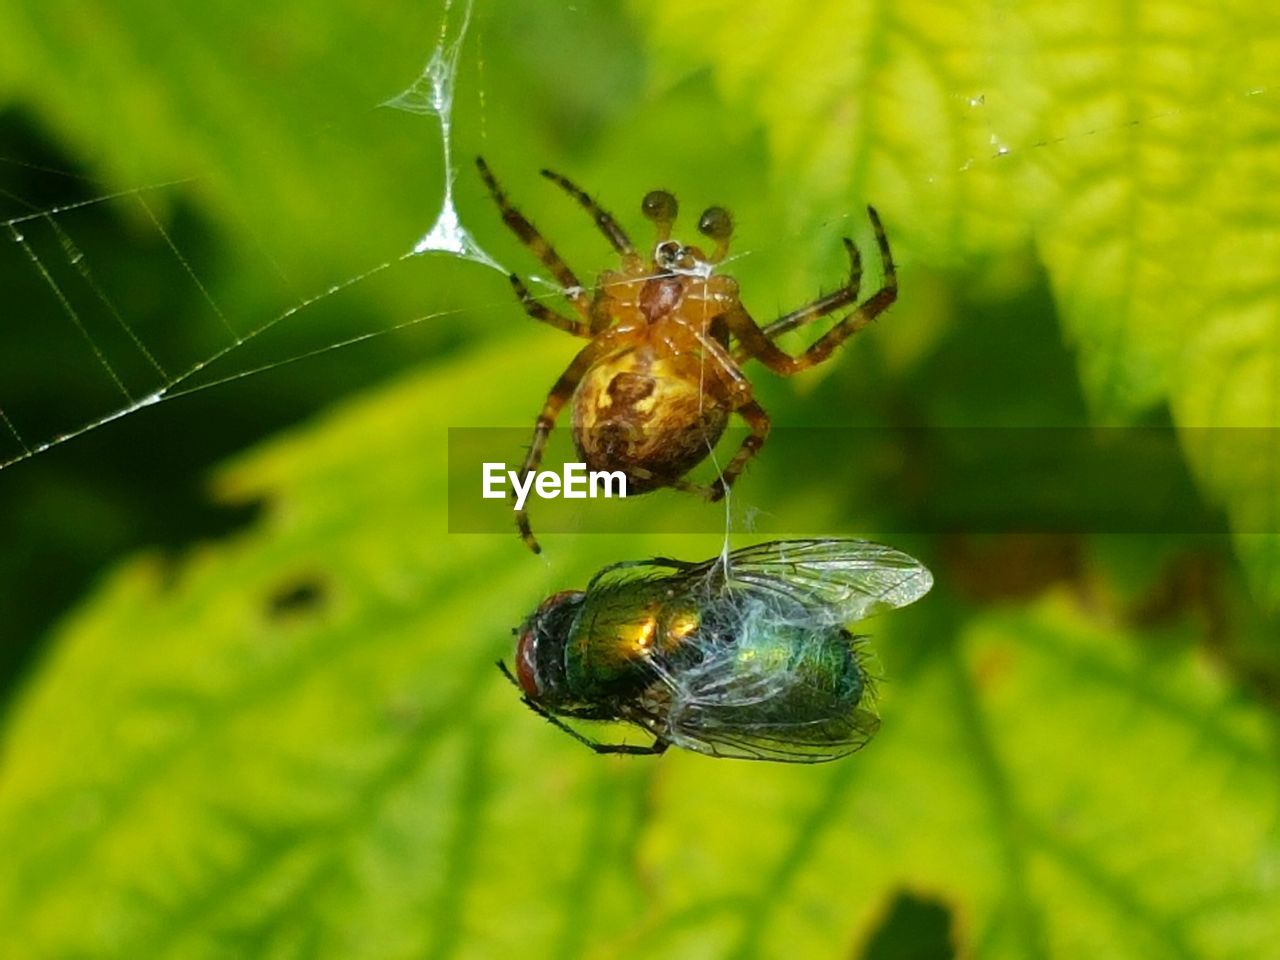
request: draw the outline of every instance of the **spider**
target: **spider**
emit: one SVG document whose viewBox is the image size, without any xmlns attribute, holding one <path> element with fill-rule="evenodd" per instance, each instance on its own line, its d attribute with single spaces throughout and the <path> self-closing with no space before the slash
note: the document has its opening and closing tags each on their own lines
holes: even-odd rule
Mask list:
<svg viewBox="0 0 1280 960">
<path fill-rule="evenodd" d="M 889 246 L 876 210 L 867 207 L 883 266 L 882 287 L 860 305 L 861 254 L 850 238 L 842 239 L 851 263 L 846 285 L 761 327 L 742 305 L 736 280 L 714 271 L 727 252 L 734 225 L 729 211 L 716 205 L 703 211 L 696 228 L 714 244 L 710 253 L 671 238 L 678 201 L 666 190 L 653 190 L 644 196 L 640 211 L 657 228 L 653 253 L 642 256 L 612 216 L 568 178 L 544 168 L 542 175 L 563 189 L 588 212 L 621 259 L 619 268 L 602 272 L 589 291 L 551 245 L 509 201 L 483 158 L 476 158 L 479 172 L 506 224 L 556 278 L 576 316 L 566 316 L 536 299 L 516 273 L 508 279 L 529 316 L 588 341 L 556 381 L 537 417 L 531 443 L 519 475 L 522 482 L 539 467 L 550 431 L 566 404 L 572 403 L 572 431 L 576 448 L 590 470 L 624 472 L 628 495 L 671 486 L 719 501 L 763 444 L 770 429 L 770 418 L 756 400 L 740 364 L 754 358 L 779 375 L 789 376 L 825 361 L 844 340 L 865 327 L 897 299 L 897 277 Z M 703 487 L 684 480 L 685 474 L 710 454 L 733 412 L 742 417 L 750 431 L 713 484 Z M 794 357 L 774 344 L 777 336 L 847 307 L 853 308 L 809 347 Z M 525 510 L 516 510 L 517 527 L 526 545 L 540 553 Z"/>
</svg>

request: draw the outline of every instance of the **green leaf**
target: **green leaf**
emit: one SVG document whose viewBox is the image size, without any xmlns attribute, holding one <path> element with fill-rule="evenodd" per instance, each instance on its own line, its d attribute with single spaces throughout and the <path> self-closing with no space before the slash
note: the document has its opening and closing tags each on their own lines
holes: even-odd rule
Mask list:
<svg viewBox="0 0 1280 960">
<path fill-rule="evenodd" d="M 1087 396 L 1100 423 L 1129 421 L 1166 402 L 1181 428 L 1280 427 L 1280 97 L 1280 10 L 1244 1 L 1211 7 L 1192 2 L 1109 4 L 1087 1 L 992 6 L 988 3 L 820 3 L 791 8 L 762 0 L 637 6 L 670 79 L 709 67 L 725 100 L 765 126 L 779 178 L 795 190 L 794 229 L 822 234 L 825 219 L 872 199 L 892 224 L 907 287 L 913 267 L 969 262 L 1033 242 L 1043 258 Z M 1273 608 L 1280 607 L 1280 432 L 1255 436 L 1256 447 L 1188 440 L 1191 461 L 1210 496 L 1226 506 L 1257 595 Z"/>
<path fill-rule="evenodd" d="M 928 658 L 917 672 L 886 682 L 884 734 L 862 757 L 822 773 L 733 768 L 717 778 L 715 788 L 731 804 L 750 796 L 753 812 L 746 832 L 706 788 L 706 770 L 679 766 L 662 791 L 671 813 L 646 842 L 658 888 L 676 915 L 694 915 L 726 898 L 740 904 L 741 922 L 725 926 L 717 955 L 775 956 L 798 946 L 805 954 L 834 955 L 833 943 L 862 944 L 899 891 L 917 891 L 949 907 L 959 955 L 1002 957 L 1106 955 L 1116 957 L 1257 956 L 1275 929 L 1277 835 L 1270 735 L 1262 716 L 1226 693 L 1205 663 L 1184 655 L 1158 658 L 1144 654 L 1116 633 L 1088 625 L 1065 597 L 1056 597 L 1027 612 L 981 616 L 951 637 L 937 634 L 918 644 Z"/>
<path fill-rule="evenodd" d="M 947 544 L 922 544 L 940 585 L 923 603 L 862 627 L 884 662 L 881 735 L 860 755 L 822 768 L 719 762 L 674 751 L 657 761 L 597 758 L 528 712 L 493 664 L 510 653 L 510 629 L 542 598 L 623 557 L 713 555 L 721 537 L 545 535 L 546 558 L 529 557 L 513 535 L 448 535 L 446 427 L 525 423 L 573 345 L 521 322 L 500 277 L 464 286 L 447 260 L 426 276 L 415 261 L 395 288 L 326 307 L 358 317 L 360 333 L 480 296 L 485 319 L 447 326 L 459 341 L 483 326 L 502 342 L 380 391 L 246 457 L 220 477 L 223 496 L 262 503 L 260 521 L 231 539 L 121 565 L 63 625 L 0 732 L 0 923 L 20 957 L 882 955 L 915 939 L 924 956 L 1265 956 L 1280 935 L 1280 852 L 1274 710 L 1243 693 L 1191 637 L 1220 638 L 1228 600 L 1159 633 L 1130 627 L 1090 590 L 1051 592 L 1024 609 L 968 608 L 954 596 L 966 580 L 1025 597 L 1079 558 L 984 561 L 948 558 Z M 562 164 L 613 206 L 661 183 L 735 204 L 742 267 L 778 282 L 743 284 L 754 310 L 802 302 L 839 262 L 838 232 L 868 240 L 859 204 L 871 198 L 887 220 L 905 281 L 894 324 L 865 333 L 803 405 L 804 382 L 761 382 L 772 413 L 866 411 L 870 421 L 907 405 L 891 374 L 926 354 L 947 313 L 929 274 L 995 261 L 988 285 L 1017 270 L 1029 240 L 1041 252 L 1097 419 L 1123 421 L 1167 401 L 1182 426 L 1275 425 L 1275 27 L 1270 12 L 1177 5 L 782 4 L 699 2 L 636 8 L 673 86 L 638 105 L 629 25 L 606 3 L 483 5 L 465 67 L 483 91 L 457 118 L 512 175 L 512 191 L 567 252 L 592 229 L 573 206 L 532 191 L 536 167 Z M 266 264 L 250 234 L 262 235 L 304 292 L 403 251 L 434 213 L 439 191 L 431 124 L 368 108 L 404 86 L 425 60 L 440 10 L 261 5 L 187 10 L 143 0 L 123 5 L 44 3 L 0 11 L 0 78 L 12 95 L 122 186 L 209 171 L 190 195 L 244 256 L 206 254 L 227 275 Z M 873 471 L 815 447 L 791 463 L 766 455 L 741 485 L 739 506 L 777 512 L 818 533 L 878 518 Z M 1029 329 L 1025 341 L 980 315 L 963 317 L 967 365 L 990 382 L 998 353 L 1018 379 L 965 394 L 966 411 L 1050 418 L 1076 399 L 1027 310 L 1004 310 Z M 1230 505 L 1257 584 L 1280 592 L 1275 541 L 1242 532 L 1274 529 L 1275 458 L 1194 440 L 1186 448 L 1209 491 Z M 498 233 L 497 218 L 464 175 L 462 212 Z M 641 518 L 665 519 L 673 501 L 656 494 L 635 505 Z M 755 125 L 766 130 L 775 184 L 765 184 Z M 1167 554 L 1153 546 L 1140 562 L 1144 589 Z M 1096 563 L 1082 586 L 1116 588 Z M 273 314 L 231 311 L 239 323 Z M 936 323 L 915 324 L 932 301 Z"/>
<path fill-rule="evenodd" d="M 551 336 L 532 349 L 496 349 L 390 387 L 246 458 L 221 477 L 223 495 L 264 500 L 261 522 L 229 541 L 205 544 L 175 564 L 144 557 L 119 569 L 68 623 L 7 725 L 0 755 L 0 923 L 24 956 L 275 957 L 779 955 L 843 956 L 882 933 L 882 920 L 908 891 L 944 913 L 959 952 L 987 956 L 1130 956 L 1258 955 L 1280 935 L 1280 881 L 1273 715 L 1232 691 L 1214 666 L 1184 646 L 1148 649 L 1120 631 L 1091 623 L 1068 596 L 1052 596 L 1025 612 L 987 612 L 966 622 L 946 591 L 865 626 L 885 662 L 882 733 L 862 754 L 826 767 L 791 767 L 671 754 L 656 761 L 597 758 L 527 711 L 492 663 L 510 652 L 510 629 L 547 592 L 582 583 L 602 563 L 631 555 L 713 555 L 720 538 L 548 536 L 549 563 L 526 553 L 513 535 L 445 536 L 445 424 L 504 422 L 522 401 L 474 384 L 517 382 L 528 369 L 552 369 L 566 343 Z"/>
</svg>

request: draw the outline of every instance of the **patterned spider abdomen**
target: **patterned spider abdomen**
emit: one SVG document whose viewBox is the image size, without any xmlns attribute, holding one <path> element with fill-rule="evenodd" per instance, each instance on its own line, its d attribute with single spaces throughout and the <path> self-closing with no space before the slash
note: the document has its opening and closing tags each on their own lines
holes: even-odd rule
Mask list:
<svg viewBox="0 0 1280 960">
<path fill-rule="evenodd" d="M 582 460 L 593 470 L 620 470 L 626 475 L 628 496 L 671 484 L 704 459 L 719 440 L 727 424 L 730 408 L 720 397 L 720 391 L 705 389 L 712 375 L 702 358 L 692 353 L 660 354 L 648 345 L 627 349 L 601 360 L 586 373 L 574 394 L 572 421 L 574 441 Z"/>
</svg>

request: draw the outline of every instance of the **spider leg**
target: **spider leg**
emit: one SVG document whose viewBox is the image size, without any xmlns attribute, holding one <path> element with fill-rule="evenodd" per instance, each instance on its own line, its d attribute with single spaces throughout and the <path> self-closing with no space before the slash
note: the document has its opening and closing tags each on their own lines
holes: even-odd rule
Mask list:
<svg viewBox="0 0 1280 960">
<path fill-rule="evenodd" d="M 685 327 L 693 333 L 708 357 L 714 361 L 718 369 L 731 383 L 730 392 L 731 409 L 743 417 L 749 428 L 749 433 L 714 483 L 707 487 L 699 487 L 684 481 L 671 482 L 671 486 L 706 496 L 712 503 L 721 500 L 750 460 L 764 444 L 770 430 L 770 419 L 762 407 L 755 401 L 751 384 L 739 367 L 736 361 L 713 335 L 722 318 L 718 315 L 710 326 L 711 335 L 704 334 L 695 327 Z M 732 331 L 733 319 L 731 314 L 724 314 L 724 321 Z M 738 308 L 759 334 L 759 329 L 745 312 Z M 765 340 L 769 347 L 774 347 L 770 341 Z"/>
<path fill-rule="evenodd" d="M 770 430 L 770 419 L 762 407 L 753 399 L 738 407 L 736 411 L 746 422 L 750 431 L 733 457 L 725 467 L 711 487 L 709 498 L 712 502 L 722 499 L 746 465 L 758 452 L 763 445 Z"/>
<path fill-rule="evenodd" d="M 617 253 L 623 256 L 635 255 L 635 248 L 625 232 L 618 224 L 612 216 L 584 191 L 566 177 L 548 169 L 543 169 L 540 174 L 558 185 L 573 197 L 593 218 L 596 225 L 609 241 Z"/>
<path fill-rule="evenodd" d="M 845 285 L 833 292 L 768 324 L 762 330 L 770 339 L 811 322 L 847 304 L 856 302 L 859 294 L 863 270 L 860 251 L 850 238 L 844 236 L 842 240 L 850 260 L 850 271 L 849 278 Z"/>
<path fill-rule="evenodd" d="M 514 273 L 509 276 L 509 280 L 526 313 L 533 318 L 576 336 L 590 339 L 592 335 L 588 324 L 566 317 L 548 307 L 533 296 L 520 278 Z"/>
<path fill-rule="evenodd" d="M 521 485 L 525 483 L 528 476 L 537 470 L 546 446 L 549 435 L 560 412 L 572 396 L 582 378 L 596 360 L 615 345 L 616 336 L 606 333 L 592 339 L 573 359 L 551 389 L 537 418 L 531 443 L 518 475 Z M 533 553 L 541 553 L 541 548 L 531 530 L 526 509 L 515 509 L 517 527 L 523 540 Z M 516 497 L 514 486 L 510 493 L 513 501 Z"/>
<path fill-rule="evenodd" d="M 495 203 L 499 208 L 505 223 L 558 280 L 565 294 L 579 314 L 586 318 L 589 312 L 589 300 L 581 282 L 552 246 L 538 231 L 529 220 L 511 204 L 482 157 L 477 157 L 476 161 L 479 172 Z"/>
<path fill-rule="evenodd" d="M 726 314 L 727 323 L 740 344 L 734 354 L 737 361 L 752 357 L 760 360 L 777 373 L 790 375 L 822 362 L 846 339 L 864 328 L 897 299 L 896 269 L 883 227 L 873 207 L 867 207 L 881 257 L 884 280 L 882 287 L 864 303 L 858 306 L 797 357 L 790 356 L 771 342 L 773 338 L 857 301 L 861 277 L 861 260 L 856 247 L 848 238 L 843 239 L 851 260 L 851 276 L 846 286 L 761 328 L 740 306 Z"/>
<path fill-rule="evenodd" d="M 648 481 L 653 480 L 658 481 L 657 486 L 668 488 L 702 497 L 710 497 L 712 490 L 710 486 L 701 485 L 684 479 L 680 477 L 672 477 L 665 474 L 660 474 L 634 465 L 628 468 L 630 473 L 635 478 Z"/>
<path fill-rule="evenodd" d="M 757 441 L 754 435 L 745 439 L 743 444 L 717 480 L 710 484 L 700 484 L 681 478 L 662 477 L 662 486 L 714 502 L 721 500 L 727 489 L 741 472 L 746 463 L 760 448 L 768 431 L 768 418 L 765 414 L 765 426 Z M 633 467 L 632 472 L 639 476 L 653 476 L 650 472 Z M 743 447 L 751 446 L 751 451 L 744 456 Z M 675 562 L 665 564 L 681 569 Z M 730 477 L 727 483 L 723 482 L 726 476 Z M 689 567 L 697 565 L 689 563 Z"/>
</svg>

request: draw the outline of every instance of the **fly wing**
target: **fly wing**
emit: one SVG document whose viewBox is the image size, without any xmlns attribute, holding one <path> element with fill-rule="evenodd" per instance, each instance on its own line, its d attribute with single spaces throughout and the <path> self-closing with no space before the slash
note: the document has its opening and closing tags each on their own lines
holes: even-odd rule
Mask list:
<svg viewBox="0 0 1280 960">
<path fill-rule="evenodd" d="M 779 638 L 774 645 L 753 643 L 743 638 L 760 629 L 766 638 L 787 627 L 761 608 L 741 622 L 737 642 L 724 642 L 703 649 L 700 662 L 679 671 L 662 671 L 662 736 L 678 746 L 711 756 L 809 763 L 836 759 L 858 750 L 874 735 L 880 723 L 872 707 L 871 682 L 857 655 L 854 638 L 842 629 L 826 629 L 804 637 Z M 807 655 L 820 647 L 829 653 L 838 650 L 839 676 L 810 668 L 814 658 Z M 841 683 L 850 668 L 859 679 L 852 688 Z"/>
<path fill-rule="evenodd" d="M 763 599 L 774 598 L 789 606 L 799 604 L 818 624 L 847 625 L 888 610 L 905 606 L 924 596 L 932 586 L 932 573 L 918 561 L 897 549 L 866 541 L 848 539 L 778 540 L 743 548 L 698 566 L 697 571 L 714 585 L 735 593 L 741 591 Z"/>
<path fill-rule="evenodd" d="M 687 705 L 685 709 L 668 716 L 665 737 L 680 747 L 711 756 L 802 763 L 813 763 L 834 760 L 857 751 L 873 737 L 879 726 L 879 718 L 872 710 L 860 707 L 848 714 L 819 720 L 772 721 L 765 725 L 740 712 L 718 707 Z"/>
<path fill-rule="evenodd" d="M 587 586 L 587 592 L 590 593 L 634 582 L 669 577 L 674 571 L 680 574 L 700 570 L 707 565 L 664 558 L 653 558 L 644 560 L 616 562 L 601 569 L 592 577 Z"/>
<path fill-rule="evenodd" d="M 838 759 L 858 750 L 872 738 L 879 726 L 879 719 L 873 712 L 860 708 L 850 717 L 818 724 L 814 721 L 772 725 L 766 729 L 744 722 L 727 722 L 716 713 L 683 715 L 680 724 L 669 729 L 665 736 L 680 747 L 714 757 L 766 760 L 778 762 L 815 763 Z"/>
<path fill-rule="evenodd" d="M 821 654 L 838 648 L 856 657 L 844 627 L 880 612 L 911 604 L 933 586 L 930 572 L 915 559 L 893 548 L 854 539 L 783 540 L 758 544 L 700 564 L 661 559 L 608 567 L 587 589 L 591 593 L 643 578 L 669 582 L 682 597 L 695 598 L 705 613 L 704 630 L 687 641 L 698 655 L 694 662 L 658 659 L 652 661 L 658 680 L 637 708 L 650 719 L 649 728 L 676 745 L 712 756 L 809 763 L 836 759 L 860 749 L 878 729 L 867 677 L 859 665 L 859 683 L 841 688 L 832 680 L 853 675 L 820 667 Z"/>
</svg>

